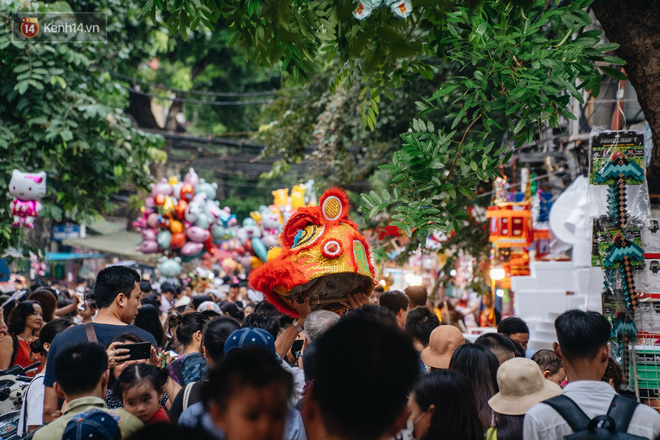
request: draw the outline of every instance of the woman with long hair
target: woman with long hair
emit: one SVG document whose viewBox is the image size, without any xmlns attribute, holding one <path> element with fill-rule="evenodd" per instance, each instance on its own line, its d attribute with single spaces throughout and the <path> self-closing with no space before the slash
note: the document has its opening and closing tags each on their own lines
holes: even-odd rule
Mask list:
<svg viewBox="0 0 660 440">
<path fill-rule="evenodd" d="M 47 357 L 50 345 L 57 334 L 74 325 L 70 320 L 64 319 L 55 319 L 44 326 L 39 333 L 39 339 L 34 340 L 31 347 L 33 351 L 39 353 L 44 360 L 41 373 L 37 374 L 26 390 L 22 405 L 18 427 L 18 433 L 21 437 L 43 425 L 43 415 L 44 393 L 45 389 L 44 385 L 45 367 L 48 361 Z"/>
<path fill-rule="evenodd" d="M 177 340 L 183 345 L 183 350 L 180 357 L 175 360 L 167 366 L 171 378 L 183 387 L 190 383 L 198 381 L 207 375 L 208 368 L 208 364 L 202 353 L 202 340 L 203 330 L 209 319 L 207 316 L 199 312 L 191 312 L 180 316 L 176 331 Z"/>
<path fill-rule="evenodd" d="M 460 373 L 445 370 L 420 376 L 409 398 L 408 406 L 411 411 L 412 430 L 414 438 L 422 440 L 433 440 L 437 439 L 450 440 L 484 440 L 484 430 L 479 415 L 477 403 L 473 390 Z"/>
<path fill-rule="evenodd" d="M 482 423 L 484 432 L 496 424 L 496 418 L 495 413 L 488 404 L 489 399 L 499 391 L 497 383 L 497 372 L 499 365 L 497 357 L 490 351 L 480 346 L 473 344 L 468 344 L 458 347 L 452 356 L 449 366 L 449 370 L 460 373 L 472 387 L 476 398 L 479 409 L 479 417 Z"/>
<path fill-rule="evenodd" d="M 41 355 L 32 352 L 30 346 L 35 339 L 35 334 L 38 334 L 43 324 L 42 311 L 40 304 L 35 301 L 28 301 L 20 302 L 11 313 L 8 319 L 8 334 L 0 340 L 0 370 L 4 370 L 14 365 L 18 365 L 25 367 L 41 361 Z M 30 372 L 27 376 L 34 376 L 37 372 Z"/>
</svg>

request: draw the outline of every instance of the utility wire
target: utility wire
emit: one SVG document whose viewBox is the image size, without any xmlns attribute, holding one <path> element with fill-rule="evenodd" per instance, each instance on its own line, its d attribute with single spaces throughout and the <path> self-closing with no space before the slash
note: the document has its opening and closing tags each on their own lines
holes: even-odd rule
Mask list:
<svg viewBox="0 0 660 440">
<path fill-rule="evenodd" d="M 177 93 L 182 93 L 194 95 L 222 97 L 238 97 L 261 96 L 269 96 L 276 95 L 277 91 L 244 92 L 215 92 L 207 91 L 183 90 L 170 87 L 166 85 L 151 82 L 132 77 L 105 69 L 99 67 L 95 67 L 96 70 L 102 71 L 108 73 L 113 76 L 120 78 L 132 83 L 146 85 L 155 88 L 171 91 Z"/>
<path fill-rule="evenodd" d="M 134 88 L 121 86 L 136 94 L 152 98 L 168 100 L 172 102 L 179 102 L 202 105 L 223 106 L 240 106 L 251 105 L 268 104 L 273 102 L 273 99 L 265 100 L 243 101 L 208 101 L 193 99 L 173 97 L 168 97 L 142 92 Z"/>
</svg>

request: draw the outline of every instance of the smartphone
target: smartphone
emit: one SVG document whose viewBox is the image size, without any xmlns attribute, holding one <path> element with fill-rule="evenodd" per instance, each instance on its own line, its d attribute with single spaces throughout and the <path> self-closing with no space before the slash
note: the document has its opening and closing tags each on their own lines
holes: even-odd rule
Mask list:
<svg viewBox="0 0 660 440">
<path fill-rule="evenodd" d="M 147 342 L 141 343 L 133 343 L 120 345 L 116 346 L 116 349 L 128 349 L 130 357 L 126 360 L 130 360 L 149 359 L 151 356 L 151 343 Z"/>
<path fill-rule="evenodd" d="M 77 309 L 80 311 L 85 311 L 85 296 L 83 292 L 76 292 L 76 294 L 78 298 L 78 304 Z"/>
</svg>

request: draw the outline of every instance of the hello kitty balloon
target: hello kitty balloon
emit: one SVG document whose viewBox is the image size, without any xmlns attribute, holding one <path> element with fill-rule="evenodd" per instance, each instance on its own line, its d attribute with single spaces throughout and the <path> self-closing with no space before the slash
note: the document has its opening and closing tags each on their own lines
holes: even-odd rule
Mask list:
<svg viewBox="0 0 660 440">
<path fill-rule="evenodd" d="M 9 186 L 9 193 L 16 198 L 11 202 L 10 206 L 13 217 L 13 227 L 17 227 L 23 225 L 28 228 L 34 228 L 33 223 L 38 214 L 41 210 L 42 206 L 39 201 L 46 193 L 46 179 L 47 175 L 44 171 L 37 173 L 24 173 L 14 168 Z"/>
</svg>

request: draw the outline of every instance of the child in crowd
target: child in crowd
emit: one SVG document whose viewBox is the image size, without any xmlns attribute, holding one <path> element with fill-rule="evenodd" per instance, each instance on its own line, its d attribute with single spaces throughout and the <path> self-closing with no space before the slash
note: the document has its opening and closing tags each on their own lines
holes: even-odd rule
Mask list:
<svg viewBox="0 0 660 440">
<path fill-rule="evenodd" d="M 264 348 L 258 347 L 232 350 L 226 354 L 218 369 L 213 370 L 203 392 L 203 402 L 215 426 L 223 433 L 224 440 L 274 440 L 283 438 L 288 411 L 287 402 L 292 392 L 293 386 L 292 376 L 282 368 L 275 356 Z"/>
<path fill-rule="evenodd" d="M 114 383 L 114 393 L 122 399 L 124 409 L 134 415 L 147 425 L 158 422 L 169 422 L 169 419 L 165 411 L 160 404 L 163 394 L 163 388 L 168 379 L 168 374 L 166 370 L 162 370 L 152 365 L 146 364 L 136 364 L 127 366 Z"/>
<path fill-rule="evenodd" d="M 536 352 L 531 359 L 538 364 L 543 374 L 544 378 L 561 386 L 562 382 L 566 379 L 566 374 L 561 361 L 552 350 L 547 349 L 543 349 Z"/>
</svg>

